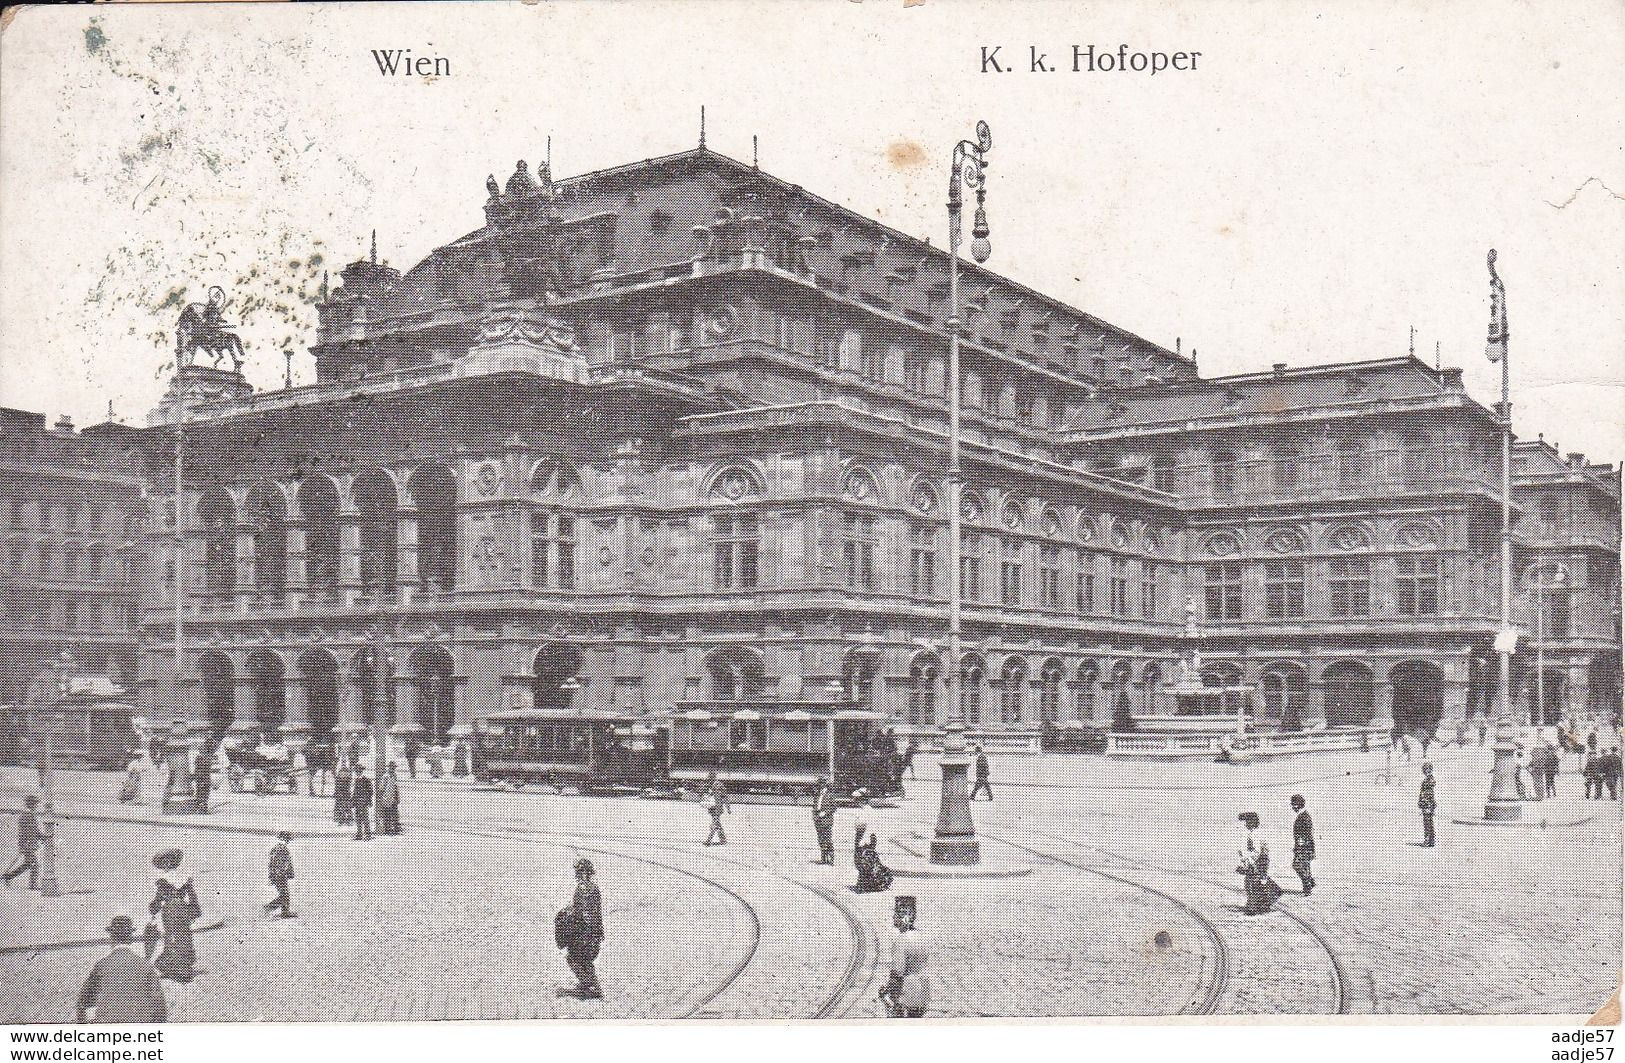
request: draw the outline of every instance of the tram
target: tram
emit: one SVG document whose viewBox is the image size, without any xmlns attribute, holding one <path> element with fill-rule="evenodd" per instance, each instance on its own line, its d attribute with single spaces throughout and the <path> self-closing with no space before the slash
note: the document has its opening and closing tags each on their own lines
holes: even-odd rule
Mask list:
<svg viewBox="0 0 1625 1063">
<path fill-rule="evenodd" d="M 666 733 L 639 716 L 602 712 L 557 710 L 518 710 L 494 714 L 481 720 L 475 735 L 474 764 L 476 778 L 483 782 L 515 785 L 541 783 L 558 786 L 568 782 L 585 792 L 640 791 L 658 783 L 665 775 Z"/>
<path fill-rule="evenodd" d="M 798 799 L 811 794 L 822 776 L 840 800 L 867 800 L 901 793 L 900 760 L 885 716 L 850 703 L 779 701 L 680 702 L 668 713 L 656 717 L 599 711 L 513 710 L 480 719 L 475 732 L 474 771 L 481 782 L 519 786 L 524 784 L 571 785 L 584 792 L 638 792 L 657 795 L 702 788 L 713 773 L 731 794 Z"/>
<path fill-rule="evenodd" d="M 61 768 L 124 769 L 140 746 L 133 722 L 137 709 L 124 699 L 124 692 L 101 677 L 74 677 L 67 695 L 30 704 L 0 706 L 0 762 L 30 766 L 36 766 L 45 753 L 45 732 L 49 728 L 54 765 Z"/>
<path fill-rule="evenodd" d="M 714 773 L 729 791 L 795 796 L 813 792 L 820 777 L 828 778 L 837 798 L 892 796 L 901 793 L 900 762 L 885 714 L 859 708 L 855 703 L 776 701 L 741 702 L 679 702 L 670 714 L 669 777 L 677 784 L 702 784 Z"/>
</svg>

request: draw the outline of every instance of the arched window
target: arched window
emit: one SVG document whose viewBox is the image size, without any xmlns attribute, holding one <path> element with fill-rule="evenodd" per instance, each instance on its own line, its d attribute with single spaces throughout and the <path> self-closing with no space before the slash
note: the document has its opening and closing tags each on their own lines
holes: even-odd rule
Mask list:
<svg viewBox="0 0 1625 1063">
<path fill-rule="evenodd" d="M 960 687 L 964 718 L 967 724 L 978 725 L 982 722 L 983 687 L 985 682 L 985 666 L 979 657 L 968 655 L 962 659 Z"/>
<path fill-rule="evenodd" d="M 1001 701 L 1000 721 L 1005 724 L 1020 724 L 1025 714 L 1025 700 L 1027 676 L 1027 668 L 1025 662 L 1018 658 L 1013 657 L 1006 660 L 1000 673 Z"/>
<path fill-rule="evenodd" d="M 1112 730 L 1125 733 L 1134 729 L 1130 697 L 1132 682 L 1132 667 L 1127 661 L 1119 661 L 1113 665 L 1110 675 L 1110 694 L 1112 702 Z"/>
<path fill-rule="evenodd" d="M 456 722 L 454 664 L 449 652 L 442 647 L 423 647 L 412 652 L 409 663 L 416 715 L 413 723 L 437 743 L 445 741 Z"/>
<path fill-rule="evenodd" d="M 1216 661 L 1207 663 L 1201 673 L 1203 684 L 1209 687 L 1233 687 L 1241 684 L 1243 673 L 1240 665 L 1230 661 Z"/>
<path fill-rule="evenodd" d="M 1145 665 L 1142 674 L 1142 704 L 1144 713 L 1155 716 L 1159 711 L 1163 676 L 1161 666 L 1153 662 Z"/>
<path fill-rule="evenodd" d="M 214 487 L 204 492 L 198 504 L 197 516 L 205 543 L 204 585 L 208 594 L 217 595 L 229 593 L 235 586 L 236 552 L 235 508 L 232 496 L 222 488 Z"/>
<path fill-rule="evenodd" d="M 256 719 L 260 727 L 268 732 L 279 728 L 285 720 L 285 691 L 282 659 L 274 653 L 267 651 L 256 651 L 248 656 L 246 663 L 254 702 Z"/>
<path fill-rule="evenodd" d="M 1084 660 L 1078 667 L 1076 678 L 1076 707 L 1075 718 L 1081 721 L 1091 721 L 1095 719 L 1097 698 L 1097 684 L 1099 680 L 1099 666 L 1093 660 Z"/>
<path fill-rule="evenodd" d="M 874 709 L 874 683 L 876 667 L 876 655 L 864 652 L 848 654 L 843 664 L 842 683 L 848 697 L 861 708 L 868 710 Z"/>
<path fill-rule="evenodd" d="M 1295 665 L 1277 664 L 1268 667 L 1262 675 L 1263 721 L 1273 723 L 1286 731 L 1296 731 L 1302 729 L 1307 695 L 1307 688 L 1303 670 Z"/>
<path fill-rule="evenodd" d="M 562 711 L 571 708 L 573 697 L 580 685 L 578 678 L 582 662 L 580 651 L 573 646 L 565 644 L 552 644 L 540 650 L 533 659 L 532 678 L 533 705 L 536 709 Z"/>
<path fill-rule="evenodd" d="M 374 469 L 358 474 L 353 486 L 354 501 L 359 521 L 360 545 L 360 575 L 364 593 L 371 598 L 386 599 L 394 597 L 397 568 L 397 495 L 393 480 L 383 471 Z"/>
<path fill-rule="evenodd" d="M 419 573 L 425 588 L 431 591 L 452 589 L 456 586 L 458 561 L 457 538 L 456 482 L 451 472 L 440 465 L 426 465 L 415 470 L 409 481 L 409 490 L 418 511 Z"/>
<path fill-rule="evenodd" d="M 1327 667 L 1323 675 L 1323 682 L 1327 724 L 1331 727 L 1354 727 L 1368 725 L 1372 719 L 1374 703 L 1374 685 L 1371 670 L 1357 662 L 1337 662 Z"/>
<path fill-rule="evenodd" d="M 939 670 L 939 663 L 936 657 L 931 655 L 919 655 L 911 662 L 909 676 L 909 696 L 907 714 L 907 722 L 916 725 L 933 725 L 936 720 L 937 685 Z"/>
<path fill-rule="evenodd" d="M 315 592 L 335 593 L 339 576 L 339 554 L 340 544 L 337 491 L 331 480 L 324 476 L 314 476 L 305 480 L 299 487 L 300 511 L 305 521 L 305 573 L 308 586 Z"/>
<path fill-rule="evenodd" d="M 1039 715 L 1042 722 L 1050 724 L 1057 722 L 1060 716 L 1061 692 L 1065 673 L 1059 659 L 1050 658 L 1042 665 L 1040 680 L 1040 696 Z"/>
<path fill-rule="evenodd" d="M 280 489 L 269 484 L 257 484 L 249 491 L 245 505 L 247 521 L 253 530 L 254 552 L 254 573 L 256 589 L 261 593 L 279 594 L 285 586 L 287 538 L 286 527 L 286 501 Z"/>
<path fill-rule="evenodd" d="M 313 737 L 320 739 L 331 736 L 336 729 L 339 717 L 338 668 L 336 659 L 327 651 L 311 649 L 298 657 L 298 666 L 306 700 Z"/>
<path fill-rule="evenodd" d="M 753 651 L 740 647 L 728 647 L 714 652 L 708 660 L 708 669 L 711 675 L 713 700 L 724 701 L 748 700 L 760 697 L 765 689 L 764 669 L 760 657 Z"/>
<path fill-rule="evenodd" d="M 1211 452 L 1210 473 L 1213 497 L 1221 498 L 1233 498 L 1237 491 L 1238 469 L 1236 452 L 1228 449 L 1221 449 Z"/>
</svg>

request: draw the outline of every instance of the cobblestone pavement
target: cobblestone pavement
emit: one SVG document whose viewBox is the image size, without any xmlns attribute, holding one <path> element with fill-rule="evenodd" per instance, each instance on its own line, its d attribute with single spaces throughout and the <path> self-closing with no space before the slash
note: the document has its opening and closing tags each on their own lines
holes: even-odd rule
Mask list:
<svg viewBox="0 0 1625 1063">
<path fill-rule="evenodd" d="M 1020 879 L 899 879 L 891 894 L 854 895 L 847 841 L 860 818 L 883 839 L 911 839 L 934 822 L 936 780 L 922 778 L 898 808 L 840 812 L 837 868 L 816 865 L 807 809 L 739 803 L 726 821 L 730 845 L 702 847 L 707 817 L 692 803 L 559 796 L 407 784 L 404 837 L 359 844 L 337 835 L 325 801 L 231 796 L 205 821 L 211 828 L 71 819 L 63 826 L 63 882 L 79 892 L 51 902 L 16 888 L 0 893 L 4 945 L 91 938 L 116 911 L 140 916 L 151 893 L 150 853 L 170 843 L 184 846 L 209 920 L 223 916 L 227 926 L 198 935 L 201 977 L 189 987 L 168 987 L 176 1019 L 382 1019 L 583 1017 L 872 1018 L 884 974 L 893 894 L 918 895 L 922 927 L 935 939 L 933 1015 L 1146 1015 L 1211 1010 L 1221 1013 L 1589 1013 L 1613 990 L 1620 965 L 1620 804 L 1567 798 L 1526 806 L 1531 819 L 1595 817 L 1582 827 L 1545 830 L 1456 826 L 1450 819 L 1480 811 L 1490 753 L 1473 749 L 1438 753 L 1441 847 L 1415 847 L 1417 762 L 1396 764 L 1397 785 L 1375 781 L 1369 757 L 1302 757 L 1200 775 L 1200 788 L 1162 791 L 1157 780 L 1199 776 L 1182 768 L 1045 756 L 1025 766 L 1030 785 L 996 789 L 1000 800 L 973 805 L 989 856 L 1025 858 L 1035 870 Z M 569 898 L 570 867 L 579 852 L 599 865 L 609 932 L 600 968 L 608 999 L 600 1004 L 556 995 L 570 980 L 551 938 L 552 913 Z M 66 1019 L 79 981 L 99 947 L 0 954 L 0 1021 Z M 1237 812 L 1259 811 L 1286 896 L 1275 914 L 1240 915 Z M 261 918 L 268 830 L 295 829 L 297 921 Z M 1300 898 L 1290 867 L 1290 792 L 1304 793 L 1318 825 L 1317 892 Z M 65 772 L 59 802 L 68 814 L 158 818 L 113 802 L 116 776 Z M 0 772 L 0 807 L 14 807 L 30 776 Z M 1094 770 L 1103 780 L 1070 783 Z"/>
</svg>

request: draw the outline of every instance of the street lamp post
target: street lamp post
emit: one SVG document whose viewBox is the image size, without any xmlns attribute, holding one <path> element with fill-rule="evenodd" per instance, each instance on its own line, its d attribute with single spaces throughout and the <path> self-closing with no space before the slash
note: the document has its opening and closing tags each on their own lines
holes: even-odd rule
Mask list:
<svg viewBox="0 0 1625 1063">
<path fill-rule="evenodd" d="M 969 805 L 963 695 L 961 676 L 962 640 L 960 575 L 963 477 L 961 454 L 959 251 L 961 239 L 962 191 L 966 185 L 975 191 L 977 205 L 973 223 L 971 251 L 977 262 L 985 262 L 990 253 L 989 232 L 984 208 L 986 156 L 991 147 L 991 133 L 985 121 L 976 123 L 976 141 L 961 140 L 953 148 L 947 207 L 949 226 L 949 362 L 946 386 L 948 394 L 948 462 L 947 475 L 950 549 L 949 572 L 949 660 L 944 671 L 949 696 L 941 762 L 941 794 L 939 812 L 930 849 L 930 861 L 937 864 L 966 865 L 979 863 L 980 853 Z"/>
<path fill-rule="evenodd" d="M 1498 410 L 1501 445 L 1501 562 L 1500 627 L 1495 643 L 1499 658 L 1497 694 L 1499 712 L 1490 791 L 1485 806 L 1484 819 L 1491 821 L 1515 821 L 1521 819 L 1522 809 L 1517 796 L 1516 745 L 1511 705 L 1510 676 L 1512 657 L 1516 647 L 1516 633 L 1512 627 L 1511 429 L 1508 353 L 1508 334 L 1504 286 L 1495 268 L 1496 251 L 1491 249 L 1486 257 L 1491 285 L 1491 308 L 1486 354 L 1501 365 L 1501 399 Z"/>
<path fill-rule="evenodd" d="M 44 726 L 41 780 L 43 812 L 40 828 L 40 892 L 42 896 L 54 898 L 62 896 L 62 889 L 57 876 L 55 839 L 56 819 L 54 807 L 54 733 L 58 721 L 64 717 L 74 663 L 68 651 L 63 651 L 54 663 L 57 692 L 53 716 Z"/>
</svg>

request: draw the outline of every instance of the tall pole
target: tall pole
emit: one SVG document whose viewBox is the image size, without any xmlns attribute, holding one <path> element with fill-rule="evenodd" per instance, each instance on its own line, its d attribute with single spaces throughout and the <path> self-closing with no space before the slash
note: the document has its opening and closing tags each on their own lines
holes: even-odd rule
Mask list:
<svg viewBox="0 0 1625 1063">
<path fill-rule="evenodd" d="M 1495 268 L 1496 252 L 1492 248 L 1486 257 L 1491 284 L 1491 313 L 1486 353 L 1501 364 L 1501 399 L 1498 410 L 1501 439 L 1501 578 L 1500 629 L 1496 639 L 1496 647 L 1499 655 L 1497 731 L 1490 789 L 1483 818 L 1494 821 L 1520 820 L 1522 811 L 1517 794 L 1516 744 L 1512 714 L 1510 672 L 1516 637 L 1512 621 L 1511 440 L 1508 334 L 1504 286 Z"/>
<path fill-rule="evenodd" d="M 962 622 L 961 579 L 963 474 L 961 460 L 961 436 L 959 258 L 964 184 L 976 190 L 978 206 L 973 231 L 973 255 L 981 262 L 988 256 L 986 217 L 983 211 L 985 154 L 992 145 L 987 123 L 978 122 L 976 142 L 960 141 L 953 150 L 948 202 L 949 246 L 948 370 L 946 384 L 948 396 L 948 433 L 947 502 L 949 513 L 949 616 L 948 660 L 943 670 L 948 694 L 948 716 L 944 728 L 939 812 L 930 851 L 931 863 L 963 865 L 979 863 L 979 845 L 969 807 L 962 675 Z"/>
<path fill-rule="evenodd" d="M 183 503 L 183 450 L 184 428 L 178 421 L 176 429 L 173 463 L 173 478 L 174 500 L 173 510 L 174 530 L 171 546 L 174 577 L 173 648 L 173 685 L 171 706 L 177 723 L 184 723 L 182 684 L 184 653 L 184 618 L 185 596 Z"/>
<path fill-rule="evenodd" d="M 41 860 L 39 888 L 42 896 L 54 898 L 62 896 L 62 889 L 57 876 L 55 839 L 56 821 L 54 806 L 54 733 L 58 723 L 65 715 L 65 704 L 70 682 L 70 670 L 73 665 L 71 656 L 64 650 L 54 665 L 57 688 L 53 717 L 45 723 L 43 739 L 43 759 L 41 767 L 41 782 L 43 813 L 41 824 L 40 854 Z"/>
<path fill-rule="evenodd" d="M 1544 727 L 1546 720 L 1544 690 L 1545 653 L 1546 585 L 1542 576 L 1545 563 L 1543 559 L 1536 569 L 1535 591 L 1536 599 L 1536 640 L 1537 664 L 1535 684 L 1536 694 L 1536 716 L 1532 722 L 1535 727 Z"/>
</svg>

